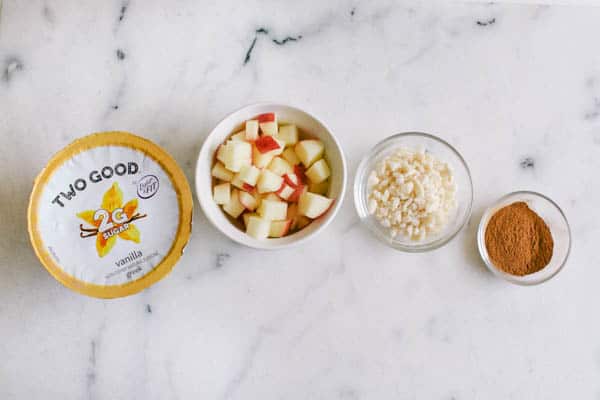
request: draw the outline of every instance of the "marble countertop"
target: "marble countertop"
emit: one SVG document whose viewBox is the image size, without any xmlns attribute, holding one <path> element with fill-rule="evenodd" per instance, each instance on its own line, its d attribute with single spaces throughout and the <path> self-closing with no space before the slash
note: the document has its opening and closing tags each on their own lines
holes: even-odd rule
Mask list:
<svg viewBox="0 0 600 400">
<path fill-rule="evenodd" d="M 347 0 L 294 2 L 268 1 L 4 1 L 0 23 L 0 335 L 0 399 L 24 399 L 600 399 L 600 255 L 597 242 L 600 235 L 600 51 L 600 7 Z M 225 114 L 248 103 L 265 100 L 291 103 L 316 114 L 332 128 L 343 146 L 352 176 L 366 149 L 395 132 L 414 130 L 436 133 L 458 147 L 471 167 L 475 188 L 474 213 L 467 227 L 447 246 L 427 254 L 404 254 L 383 246 L 358 223 L 349 189 L 342 210 L 332 225 L 316 239 L 299 248 L 271 253 L 237 246 L 209 225 L 196 202 L 194 231 L 183 259 L 166 279 L 136 296 L 109 301 L 87 298 L 62 287 L 42 267 L 29 246 L 25 214 L 32 181 L 52 154 L 79 136 L 96 131 L 120 129 L 144 135 L 172 152 L 192 182 L 195 159 L 206 134 Z M 554 279 L 537 287 L 518 287 L 499 280 L 485 269 L 476 250 L 475 233 L 481 212 L 496 198 L 515 189 L 538 190 L 561 204 L 571 223 L 574 246 L 566 268 Z"/>
</svg>

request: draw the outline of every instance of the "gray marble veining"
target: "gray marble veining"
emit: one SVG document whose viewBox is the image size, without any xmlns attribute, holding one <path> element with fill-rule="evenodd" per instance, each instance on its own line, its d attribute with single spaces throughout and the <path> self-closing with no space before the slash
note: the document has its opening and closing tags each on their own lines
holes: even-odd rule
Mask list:
<svg viewBox="0 0 600 400">
<path fill-rule="evenodd" d="M 0 22 L 0 276 L 0 399 L 389 399 L 531 399 L 600 398 L 600 320 L 598 316 L 600 264 L 597 241 L 600 236 L 600 54 L 595 50 L 600 32 L 600 7 L 525 4 L 344 0 L 296 2 L 179 1 L 173 2 L 125 0 L 70 2 L 4 0 Z M 196 154 L 209 131 L 225 114 L 248 103 L 267 100 L 290 103 L 315 113 L 333 129 L 344 149 L 352 173 L 368 148 L 393 133 L 414 130 L 436 133 L 459 148 L 471 168 L 475 189 L 474 213 L 465 230 L 447 246 L 425 255 L 400 254 L 379 243 L 357 222 L 350 190 L 335 222 L 319 238 L 299 248 L 267 253 L 239 247 L 217 232 L 196 206 L 192 237 L 181 262 L 166 279 L 138 295 L 109 302 L 82 297 L 60 286 L 40 265 L 29 246 L 25 217 L 32 181 L 53 153 L 83 134 L 110 129 L 130 130 L 163 145 L 178 161 L 192 183 Z M 538 190 L 557 200 L 568 216 L 573 234 L 573 252 L 566 268 L 554 279 L 538 287 L 514 287 L 491 276 L 479 259 L 474 238 L 480 216 L 491 201 L 516 189 Z"/>
</svg>

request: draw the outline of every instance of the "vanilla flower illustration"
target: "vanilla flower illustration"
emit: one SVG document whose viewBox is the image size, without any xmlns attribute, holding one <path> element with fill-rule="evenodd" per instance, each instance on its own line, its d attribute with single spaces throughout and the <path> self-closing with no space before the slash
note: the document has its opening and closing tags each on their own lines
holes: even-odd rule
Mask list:
<svg viewBox="0 0 600 400">
<path fill-rule="evenodd" d="M 114 221 L 110 218 L 106 223 L 112 223 L 110 230 L 121 227 L 127 223 L 128 228 L 105 239 L 103 233 L 99 229 L 103 221 L 100 219 L 94 219 L 97 210 L 88 210 L 78 213 L 77 216 L 85 221 L 89 224 L 95 227 L 95 229 L 89 229 L 81 227 L 82 232 L 81 237 L 87 237 L 96 236 L 96 249 L 99 257 L 103 257 L 108 254 L 116 243 L 118 237 L 124 240 L 129 240 L 140 244 L 140 233 L 136 226 L 130 221 L 145 217 L 144 215 L 135 214 L 139 203 L 136 197 L 123 205 L 123 194 L 116 181 L 106 192 L 103 197 L 100 208 L 104 210 L 111 216 L 116 209 L 122 209 L 122 213 L 127 216 L 127 222 L 119 224 Z"/>
</svg>

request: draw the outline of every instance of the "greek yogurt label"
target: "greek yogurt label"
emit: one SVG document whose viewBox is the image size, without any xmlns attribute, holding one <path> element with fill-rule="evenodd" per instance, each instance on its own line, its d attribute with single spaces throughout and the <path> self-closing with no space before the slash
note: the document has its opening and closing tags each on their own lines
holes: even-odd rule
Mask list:
<svg viewBox="0 0 600 400">
<path fill-rule="evenodd" d="M 55 169 L 45 182 L 39 198 L 37 212 L 37 231 L 46 250 L 55 264 L 69 276 L 84 283 L 106 286 L 123 284 L 140 279 L 152 271 L 169 253 L 176 239 L 180 222 L 180 206 L 177 192 L 169 175 L 157 161 L 140 149 L 118 145 L 106 145 L 87 149 L 75 154 Z"/>
</svg>

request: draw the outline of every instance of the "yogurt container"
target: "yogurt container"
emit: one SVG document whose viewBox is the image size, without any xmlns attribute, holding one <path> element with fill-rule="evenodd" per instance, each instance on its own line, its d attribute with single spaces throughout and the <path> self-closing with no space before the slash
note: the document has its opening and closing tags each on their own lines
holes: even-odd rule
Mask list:
<svg viewBox="0 0 600 400">
<path fill-rule="evenodd" d="M 150 286 L 168 274 L 180 257 L 190 236 L 193 204 L 190 188 L 184 174 L 170 155 L 151 141 L 126 132 L 105 132 L 92 134 L 77 140 L 56 154 L 37 177 L 31 194 L 28 212 L 28 229 L 33 248 L 41 262 L 53 277 L 71 289 L 89 296 L 101 298 L 122 297 L 136 293 Z"/>
</svg>

